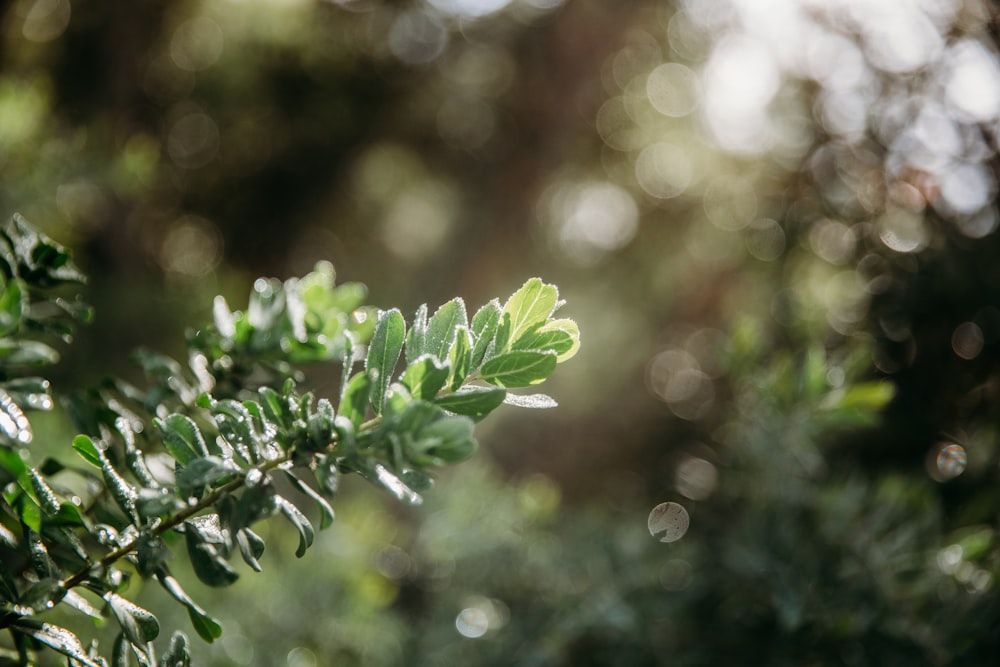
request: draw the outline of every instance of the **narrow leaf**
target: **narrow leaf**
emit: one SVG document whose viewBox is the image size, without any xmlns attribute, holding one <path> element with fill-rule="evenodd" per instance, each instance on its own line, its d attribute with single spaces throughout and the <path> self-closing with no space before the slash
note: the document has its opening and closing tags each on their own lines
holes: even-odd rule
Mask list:
<svg viewBox="0 0 1000 667">
<path fill-rule="evenodd" d="M 298 491 L 302 493 L 315 502 L 321 514 L 320 525 L 320 529 L 326 529 L 333 523 L 335 516 L 333 509 L 327 501 L 314 489 L 290 471 L 284 471 L 286 477 Z"/>
<path fill-rule="evenodd" d="M 535 394 L 521 395 L 512 394 L 508 393 L 503 402 L 507 404 L 525 408 L 540 409 L 546 409 L 558 407 L 558 403 L 548 395 L 539 393 Z"/>
<path fill-rule="evenodd" d="M 403 347 L 405 335 L 405 325 L 402 314 L 396 309 L 380 312 L 369 348 L 365 368 L 373 377 L 374 384 L 371 391 L 370 398 L 376 414 L 381 414 L 385 393 L 392 379 L 395 367 Z"/>
<path fill-rule="evenodd" d="M 487 358 L 490 348 L 494 341 L 501 318 L 501 308 L 498 301 L 495 299 L 480 308 L 472 318 L 470 330 L 474 340 L 474 344 L 471 359 L 471 371 L 477 370 Z"/>
<path fill-rule="evenodd" d="M 263 539 L 249 528 L 245 527 L 237 530 L 237 542 L 244 560 L 253 570 L 258 572 L 262 571 L 259 561 L 265 550 L 265 543 Z"/>
<path fill-rule="evenodd" d="M 312 526 L 305 515 L 292 503 L 286 499 L 280 496 L 276 496 L 275 500 L 280 511 L 295 527 L 299 534 L 299 544 L 295 553 L 297 557 L 301 558 L 312 544 L 314 539 L 315 534 Z"/>
<path fill-rule="evenodd" d="M 427 308 L 426 304 L 422 304 L 417 310 L 412 321 L 409 332 L 406 338 L 405 347 L 405 353 L 407 364 L 412 363 L 425 353 L 425 340 L 428 326 L 427 319 Z"/>
<path fill-rule="evenodd" d="M 27 635 L 44 645 L 61 654 L 66 656 L 84 667 L 101 667 L 100 663 L 93 661 L 88 655 L 78 637 L 68 629 L 51 624 L 39 622 L 32 619 L 23 618 L 14 621 L 10 626 L 18 632 Z"/>
<path fill-rule="evenodd" d="M 164 571 L 156 575 L 157 580 L 172 597 L 187 608 L 192 624 L 200 637 L 209 643 L 221 636 L 222 630 L 218 622 L 207 614 L 183 589 L 177 580 L 171 575 Z"/>
<path fill-rule="evenodd" d="M 455 391 L 464 383 L 471 371 L 472 350 L 471 335 L 467 327 L 461 325 L 455 329 L 455 335 L 448 356 L 450 371 L 448 386 L 450 391 Z"/>
</svg>

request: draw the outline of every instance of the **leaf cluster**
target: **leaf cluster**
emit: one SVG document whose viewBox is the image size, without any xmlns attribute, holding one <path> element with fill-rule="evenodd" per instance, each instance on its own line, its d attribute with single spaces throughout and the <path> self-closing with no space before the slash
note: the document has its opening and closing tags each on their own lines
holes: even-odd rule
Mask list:
<svg viewBox="0 0 1000 667">
<path fill-rule="evenodd" d="M 574 321 L 553 317 L 560 304 L 556 287 L 532 278 L 505 302 L 491 301 L 469 318 L 462 299 L 453 299 L 431 313 L 422 305 L 408 326 L 398 309 L 380 311 L 364 305 L 365 289 L 357 283 L 336 285 L 332 268 L 323 262 L 301 280 L 256 280 L 245 310 L 235 312 L 221 296 L 215 299 L 212 322 L 190 333 L 187 364 L 144 349 L 134 356 L 147 376 L 143 388 L 116 378 L 66 400 L 67 410 L 81 432 L 71 444 L 84 466 L 49 460 L 35 469 L 20 446 L 31 440 L 24 409 L 52 405 L 44 379 L 13 378 L 0 385 L 0 474 L 5 484 L 0 528 L 3 556 L 0 581 L 1 627 L 10 631 L 18 665 L 43 647 L 64 655 L 72 665 L 176 665 L 190 662 L 186 636 L 177 631 L 159 660 L 154 646 L 161 630 L 155 615 L 128 599 L 129 580 L 136 576 L 156 582 L 170 598 L 184 607 L 198 636 L 210 643 L 221 635 L 222 625 L 184 590 L 172 566 L 184 560 L 202 584 L 225 587 L 239 579 L 234 557 L 259 572 L 266 541 L 253 529 L 256 522 L 280 515 L 298 535 L 295 556 L 305 555 L 318 531 L 333 524 L 331 503 L 343 474 L 358 473 L 402 501 L 415 504 L 433 483 L 432 469 L 467 459 L 475 450 L 474 425 L 506 401 L 510 389 L 536 385 L 579 349 L 579 331 Z M 24 334 L 28 331 L 68 335 L 66 319 L 90 314 L 83 306 L 69 307 L 57 297 L 36 300 L 35 294 L 82 278 L 63 250 L 16 218 L 7 228 L 0 254 L 6 277 L 0 320 L 11 353 L 0 357 L 4 370 L 54 359 L 55 353 Z M 71 632 L 41 619 L 46 611 L 61 604 L 96 619 L 113 618 L 121 629 L 107 659 Z M 342 377 L 336 397 L 320 397 L 299 388 L 304 363 L 338 366 Z M 508 401 L 538 407 L 555 405 L 547 396 L 533 395 Z"/>
</svg>

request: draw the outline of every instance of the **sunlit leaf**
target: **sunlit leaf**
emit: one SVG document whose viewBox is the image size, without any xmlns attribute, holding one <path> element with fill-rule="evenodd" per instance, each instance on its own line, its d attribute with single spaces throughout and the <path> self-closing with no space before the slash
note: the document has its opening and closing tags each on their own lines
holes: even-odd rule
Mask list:
<svg viewBox="0 0 1000 667">
<path fill-rule="evenodd" d="M 555 286 L 543 283 L 539 278 L 531 278 L 517 291 L 510 297 L 504 306 L 503 313 L 510 316 L 510 331 L 508 337 L 508 343 L 512 345 L 517 343 L 521 336 L 535 326 L 546 321 L 554 311 L 558 301 L 558 291 Z"/>
<path fill-rule="evenodd" d="M 400 381 L 409 391 L 413 397 L 426 400 L 432 400 L 444 386 L 448 378 L 449 372 L 449 367 L 439 362 L 437 358 L 431 355 L 424 355 L 408 365 L 403 374 Z"/>
<path fill-rule="evenodd" d="M 380 312 L 369 347 L 365 368 L 373 378 L 370 399 L 376 415 L 381 413 L 386 389 L 392 380 L 395 367 L 403 347 L 405 336 L 405 324 L 401 313 L 396 309 Z"/>
<path fill-rule="evenodd" d="M 542 381 L 552 373 L 557 363 L 557 355 L 553 352 L 527 351 L 514 351 L 496 356 L 484 364 L 480 372 L 480 376 L 483 381 L 503 387 L 522 387 L 532 385 Z"/>
<path fill-rule="evenodd" d="M 104 597 L 123 632 L 132 643 L 142 645 L 153 640 L 158 636 L 160 628 L 159 623 L 152 613 L 121 596 L 114 593 L 108 593 Z"/>
<path fill-rule="evenodd" d="M 453 413 L 469 416 L 479 421 L 503 403 L 507 393 L 505 389 L 498 387 L 468 387 L 454 393 L 441 395 L 434 399 L 435 404 Z"/>
<path fill-rule="evenodd" d="M 24 634 L 55 651 L 75 661 L 84 667 L 101 667 L 100 663 L 96 662 L 89 657 L 78 637 L 68 629 L 51 624 L 37 621 L 33 619 L 21 618 L 12 622 L 11 627 L 16 631 Z"/>
<path fill-rule="evenodd" d="M 439 307 L 428 321 L 421 354 L 431 354 L 443 361 L 447 360 L 449 351 L 459 326 L 465 327 L 468 323 L 465 305 L 463 299 L 455 298 Z"/>
<path fill-rule="evenodd" d="M 284 516 L 291 522 L 298 532 L 299 536 L 299 544 L 295 553 L 297 557 L 302 557 L 313 542 L 315 534 L 312 526 L 305 515 L 292 503 L 286 499 L 280 496 L 276 496 L 275 500 L 279 509 Z"/>
</svg>

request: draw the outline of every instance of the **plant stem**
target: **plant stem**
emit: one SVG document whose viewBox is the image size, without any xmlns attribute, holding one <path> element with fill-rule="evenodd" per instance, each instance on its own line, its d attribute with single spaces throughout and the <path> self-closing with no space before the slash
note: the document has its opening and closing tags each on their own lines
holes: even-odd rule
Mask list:
<svg viewBox="0 0 1000 667">
<path fill-rule="evenodd" d="M 226 495 L 235 491 L 245 484 L 247 473 L 242 473 L 233 480 L 217 488 L 197 502 L 187 507 L 164 520 L 152 529 L 153 534 L 158 536 L 175 527 L 215 504 Z M 69 590 L 81 584 L 96 570 L 102 570 L 128 555 L 135 549 L 138 538 L 110 552 L 98 561 L 86 566 L 62 582 L 63 589 Z M 257 469 L 263 473 L 273 469 L 290 459 L 290 452 L 286 452 L 284 456 L 266 462 Z"/>
</svg>

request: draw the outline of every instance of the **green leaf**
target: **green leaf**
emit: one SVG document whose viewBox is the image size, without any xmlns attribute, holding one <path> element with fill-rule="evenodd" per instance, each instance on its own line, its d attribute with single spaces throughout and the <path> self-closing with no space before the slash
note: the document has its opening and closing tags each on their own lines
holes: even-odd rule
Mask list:
<svg viewBox="0 0 1000 667">
<path fill-rule="evenodd" d="M 448 378 L 449 372 L 449 366 L 440 363 L 436 357 L 429 355 L 424 355 L 408 365 L 400 380 L 414 398 L 428 400 L 432 400 L 444 386 Z"/>
<path fill-rule="evenodd" d="M 488 383 L 509 388 L 527 386 L 541 382 L 551 374 L 557 363 L 557 356 L 555 352 L 527 351 L 518 351 L 510 352 L 496 356 L 484 364 L 480 372 L 481 379 Z"/>
<path fill-rule="evenodd" d="M 20 281 L 15 278 L 8 281 L 0 290 L 0 336 L 5 336 L 15 332 L 20 326 L 28 301 L 26 293 L 22 288 Z"/>
<path fill-rule="evenodd" d="M 154 418 L 154 423 L 161 431 L 164 443 L 168 451 L 174 459 L 182 465 L 187 465 L 196 458 L 208 456 L 209 452 L 201 432 L 193 420 L 186 416 L 175 412 L 162 420 Z"/>
<path fill-rule="evenodd" d="M 210 543 L 202 532 L 189 521 L 185 523 L 185 538 L 188 554 L 197 577 L 208 586 L 217 587 L 222 587 L 230 585 L 238 579 L 238 575 L 227 563 L 214 544 Z"/>
<path fill-rule="evenodd" d="M 283 400 L 280 394 L 270 387 L 265 386 L 259 388 L 258 393 L 261 399 L 261 407 L 265 418 L 277 426 L 282 432 L 286 432 L 290 430 L 294 421 L 294 417 L 291 413 L 287 401 Z"/>
<path fill-rule="evenodd" d="M 420 429 L 416 438 L 410 441 L 407 450 L 408 458 L 417 466 L 442 466 L 464 460 L 471 456 L 477 448 L 477 444 L 473 437 L 473 421 L 466 416 L 443 416 Z"/>
<path fill-rule="evenodd" d="M 191 659 L 189 642 L 186 636 L 180 631 L 175 631 L 170 641 L 167 652 L 163 654 L 159 663 L 159 667 L 190 667 L 191 663 Z M 221 628 L 218 629 L 219 633 L 215 637 L 221 636 Z"/>
<path fill-rule="evenodd" d="M 114 593 L 107 593 L 104 598 L 129 641 L 140 646 L 152 641 L 158 636 L 160 628 L 157 620 L 154 615 L 147 610 Z"/>
<path fill-rule="evenodd" d="M 106 488 L 110 491 L 113 498 L 132 523 L 137 526 L 141 523 L 140 517 L 136 507 L 137 491 L 114 467 L 103 451 L 99 451 L 102 472 Z"/>
<path fill-rule="evenodd" d="M 364 372 L 359 372 L 349 381 L 339 407 L 339 415 L 348 419 L 357 428 L 364 422 L 372 386 L 372 382 L 369 375 Z"/>
<path fill-rule="evenodd" d="M 470 330 L 474 340 L 470 364 L 470 372 L 478 369 L 489 356 L 501 319 L 501 308 L 498 300 L 494 299 L 480 308 L 472 318 Z"/>
<path fill-rule="evenodd" d="M 167 572 L 164 571 L 156 575 L 156 579 L 171 596 L 186 607 L 193 626 L 200 637 L 209 644 L 222 635 L 222 629 L 218 622 L 204 611 L 183 589 L 177 580 Z"/>
<path fill-rule="evenodd" d="M 237 531 L 237 542 L 242 556 L 244 560 L 253 570 L 258 572 L 262 571 L 259 561 L 265 550 L 265 541 L 248 527 L 243 527 Z"/>
<path fill-rule="evenodd" d="M 27 473 L 30 479 L 32 488 L 42 510 L 49 516 L 55 516 L 59 514 L 60 508 L 60 504 L 53 490 L 48 484 L 37 470 L 33 468 L 28 468 Z"/>
<path fill-rule="evenodd" d="M 28 618 L 21 618 L 12 622 L 10 627 L 18 632 L 28 636 L 55 651 L 66 656 L 84 667 L 101 667 L 101 665 L 90 658 L 76 635 L 66 628 Z"/>
<path fill-rule="evenodd" d="M 450 391 L 455 391 L 464 383 L 471 371 L 472 350 L 471 335 L 467 327 L 461 326 L 456 328 L 454 339 L 448 354 L 450 370 L 448 385 Z"/>
<path fill-rule="evenodd" d="M 236 453 L 248 464 L 258 463 L 262 455 L 264 444 L 262 435 L 258 431 L 255 426 L 254 418 L 247 406 L 233 399 L 225 399 L 212 402 L 210 408 L 220 434 L 233 448 Z"/>
<path fill-rule="evenodd" d="M 91 438 L 82 434 L 75 437 L 72 444 L 74 450 L 86 461 L 97 467 L 101 467 L 101 457 L 97 448 L 94 444 Z"/>
<path fill-rule="evenodd" d="M 407 364 L 414 362 L 425 353 L 425 340 L 428 326 L 427 319 L 427 308 L 426 304 L 422 304 L 417 310 L 415 314 L 405 341 L 405 353 Z"/>
<path fill-rule="evenodd" d="M 557 353 L 557 362 L 561 363 L 573 357 L 579 349 L 579 328 L 573 320 L 565 319 L 560 319 L 546 322 L 522 335 L 511 347 L 516 350 L 528 350 L 551 351 Z"/>
<path fill-rule="evenodd" d="M 196 459 L 184 467 L 179 467 L 176 474 L 176 482 L 182 493 L 186 496 L 196 489 L 230 477 L 241 472 L 240 468 L 231 461 L 211 456 Z"/>
<path fill-rule="evenodd" d="M 327 501 L 319 493 L 290 471 L 283 471 L 286 477 L 297 490 L 308 497 L 315 502 L 321 514 L 320 525 L 320 529 L 326 529 L 331 525 L 335 519 L 334 511 Z"/>
<path fill-rule="evenodd" d="M 305 515 L 292 503 L 286 499 L 280 496 L 275 496 L 275 501 L 280 511 L 295 527 L 299 534 L 299 544 L 295 553 L 297 557 L 301 558 L 313 543 L 315 534 L 312 526 Z"/>
<path fill-rule="evenodd" d="M 446 360 L 458 327 L 468 325 L 465 303 L 461 298 L 455 298 L 439 307 L 428 322 L 423 344 L 422 354 L 432 354 L 442 361 Z"/>
<path fill-rule="evenodd" d="M 545 322 L 551 315 L 555 309 L 558 302 L 558 292 L 555 286 L 543 283 L 539 278 L 531 278 L 516 292 L 509 298 L 503 309 L 503 313 L 510 316 L 510 331 L 507 341 L 509 345 L 516 344 L 522 335 L 537 325 Z"/>
<path fill-rule="evenodd" d="M 365 368 L 370 374 L 374 373 L 370 398 L 376 414 L 381 414 L 385 393 L 392 379 L 395 367 L 403 347 L 405 336 L 405 324 L 402 314 L 396 308 L 388 311 L 382 311 L 379 315 L 369 349 Z"/>
<path fill-rule="evenodd" d="M 434 399 L 434 403 L 440 407 L 454 413 L 471 417 L 477 421 L 482 419 L 503 403 L 507 393 L 505 389 L 497 387 L 468 387 L 451 394 L 445 394 Z"/>
</svg>

